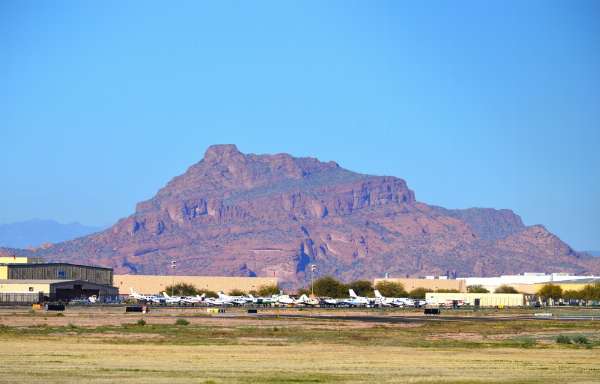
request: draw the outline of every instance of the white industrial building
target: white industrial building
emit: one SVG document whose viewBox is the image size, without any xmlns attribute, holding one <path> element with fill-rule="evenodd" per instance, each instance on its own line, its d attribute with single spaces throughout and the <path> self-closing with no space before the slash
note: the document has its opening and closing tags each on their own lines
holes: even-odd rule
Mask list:
<svg viewBox="0 0 600 384">
<path fill-rule="evenodd" d="M 496 277 L 471 277 L 459 278 L 460 280 L 464 280 L 466 286 L 481 286 L 492 292 L 501 285 L 510 285 L 508 286 L 558 282 L 572 280 L 582 280 L 594 278 L 599 278 L 596 276 L 582 276 L 572 275 L 565 273 L 554 273 L 550 274 L 540 273 L 524 273 L 519 275 L 503 275 Z"/>
</svg>

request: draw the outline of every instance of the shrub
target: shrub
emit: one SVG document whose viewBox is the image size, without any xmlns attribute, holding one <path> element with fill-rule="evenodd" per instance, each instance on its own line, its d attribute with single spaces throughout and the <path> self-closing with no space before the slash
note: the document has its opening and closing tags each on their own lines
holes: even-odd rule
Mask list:
<svg viewBox="0 0 600 384">
<path fill-rule="evenodd" d="M 200 290 L 196 293 L 199 295 L 200 295 L 204 294 L 206 298 L 217 298 L 218 296 L 219 295 L 215 292 L 211 290 L 209 290 L 203 289 L 205 290 Z"/>
<path fill-rule="evenodd" d="M 493 292 L 498 293 L 518 293 L 518 292 L 514 287 L 506 285 L 501 285 Z"/>
<path fill-rule="evenodd" d="M 572 340 L 575 344 L 581 344 L 586 345 L 590 343 L 586 336 L 581 335 L 577 335 L 579 336 L 575 336 Z"/>
<path fill-rule="evenodd" d="M 246 292 L 243 291 L 239 289 L 234 289 L 230 291 L 229 292 L 228 294 L 232 296 L 246 296 Z"/>
<path fill-rule="evenodd" d="M 571 338 L 570 340 L 569 336 L 563 335 L 559 335 L 556 339 L 556 343 L 561 344 L 570 344 L 571 342 Z"/>
<path fill-rule="evenodd" d="M 480 285 L 472 285 L 467 287 L 467 292 L 470 293 L 489 293 L 489 290 Z"/>
<path fill-rule="evenodd" d="M 56 314 L 56 317 L 64 317 L 64 314 L 60 312 Z"/>
<path fill-rule="evenodd" d="M 415 299 L 425 299 L 426 293 L 428 292 L 432 292 L 432 290 L 421 287 L 413 289 L 409 293 L 409 297 Z"/>
<path fill-rule="evenodd" d="M 434 292 L 441 293 L 458 293 L 461 291 L 454 289 L 439 289 Z"/>
<path fill-rule="evenodd" d="M 358 296 L 370 297 L 374 297 L 373 287 L 371 282 L 366 280 L 356 280 L 347 285 L 349 289 L 353 289 Z"/>
<path fill-rule="evenodd" d="M 139 319 L 136 323 L 136 325 L 140 326 L 144 326 L 146 325 L 146 321 L 143 319 Z"/>
<path fill-rule="evenodd" d="M 185 320 L 187 319 L 180 318 L 175 321 L 175 325 L 180 326 L 185 326 L 189 325 L 189 321 Z"/>
<path fill-rule="evenodd" d="M 563 293 L 561 287 L 557 285 L 551 284 L 545 284 L 539 289 L 538 294 L 541 297 L 547 300 L 548 299 L 557 300 L 561 298 Z"/>
<path fill-rule="evenodd" d="M 401 283 L 397 283 L 392 281 L 379 281 L 375 287 L 384 297 L 404 297 L 408 295 L 408 294 Z"/>
<path fill-rule="evenodd" d="M 317 296 L 326 297 L 339 298 L 344 297 L 348 297 L 348 287 L 336 279 L 330 276 L 326 276 L 318 279 L 314 281 L 314 291 Z"/>
<path fill-rule="evenodd" d="M 256 294 L 259 296 L 265 297 L 275 295 L 273 294 L 278 294 L 280 290 L 279 289 L 276 285 L 264 285 L 266 286 L 262 286 L 257 290 Z"/>
<path fill-rule="evenodd" d="M 186 283 L 177 283 L 177 284 L 166 287 L 165 291 L 168 295 L 175 296 L 192 296 L 197 295 L 199 291 L 194 285 Z"/>
</svg>

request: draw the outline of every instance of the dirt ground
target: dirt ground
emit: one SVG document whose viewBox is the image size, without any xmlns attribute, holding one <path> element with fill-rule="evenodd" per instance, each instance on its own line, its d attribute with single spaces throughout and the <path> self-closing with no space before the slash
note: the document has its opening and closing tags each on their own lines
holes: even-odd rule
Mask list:
<svg viewBox="0 0 600 384">
<path fill-rule="evenodd" d="M 514 321 L 417 321 L 405 323 L 388 323 L 318 318 L 331 312 L 311 311 L 312 318 L 277 318 L 278 310 L 262 311 L 268 318 L 249 316 L 241 310 L 231 310 L 220 316 L 212 316 L 199 308 L 157 308 L 146 314 L 126 314 L 123 307 L 71 307 L 61 314 L 18 308 L 0 308 L 0 383 L 337 383 L 567 383 L 600 383 L 600 321 L 566 321 L 520 320 L 517 316 Z M 374 312 L 348 310 L 335 313 L 351 316 L 374 316 Z M 411 316 L 417 313 L 393 314 L 382 312 L 379 316 Z M 566 344 L 556 343 L 559 335 L 573 341 Z M 184 323 L 175 324 L 176 319 L 185 319 Z M 303 315 L 308 311 L 297 311 Z"/>
</svg>

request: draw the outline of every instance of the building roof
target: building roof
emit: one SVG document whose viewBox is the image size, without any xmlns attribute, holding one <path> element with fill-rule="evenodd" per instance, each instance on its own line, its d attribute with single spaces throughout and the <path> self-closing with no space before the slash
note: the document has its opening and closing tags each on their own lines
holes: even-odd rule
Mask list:
<svg viewBox="0 0 600 384">
<path fill-rule="evenodd" d="M 0 263 L 0 265 L 4 266 L 15 267 L 31 267 L 58 266 L 62 265 L 64 266 L 68 266 L 83 267 L 99 269 L 108 270 L 112 271 L 114 269 L 110 268 L 90 265 L 86 265 L 58 262 L 60 263 Z"/>
<path fill-rule="evenodd" d="M 67 283 L 71 283 L 79 281 L 77 280 L 73 280 L 55 279 L 45 280 L 41 279 L 37 280 L 33 279 L 31 280 L 23 279 L 25 280 L 15 279 L 11 279 L 7 280 L 0 280 L 0 284 L 46 284 Z"/>
<path fill-rule="evenodd" d="M 587 284 L 600 283 L 600 278 L 594 277 L 596 278 L 588 278 L 580 279 L 552 281 L 545 284 L 551 283 L 556 285 L 567 284 Z"/>
</svg>

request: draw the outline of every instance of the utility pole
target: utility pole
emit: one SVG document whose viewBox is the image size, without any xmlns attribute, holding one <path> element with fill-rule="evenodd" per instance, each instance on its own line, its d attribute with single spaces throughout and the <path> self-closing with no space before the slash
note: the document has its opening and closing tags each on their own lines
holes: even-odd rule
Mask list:
<svg viewBox="0 0 600 384">
<path fill-rule="evenodd" d="M 314 263 L 310 266 L 311 276 L 311 298 L 313 298 L 315 297 L 314 292 L 314 272 L 316 271 L 317 267 Z"/>
<path fill-rule="evenodd" d="M 174 289 L 175 285 L 175 275 L 176 265 L 177 263 L 175 259 L 171 260 L 172 278 L 172 289 Z M 171 295 L 175 296 L 174 292 L 171 292 Z"/>
</svg>

